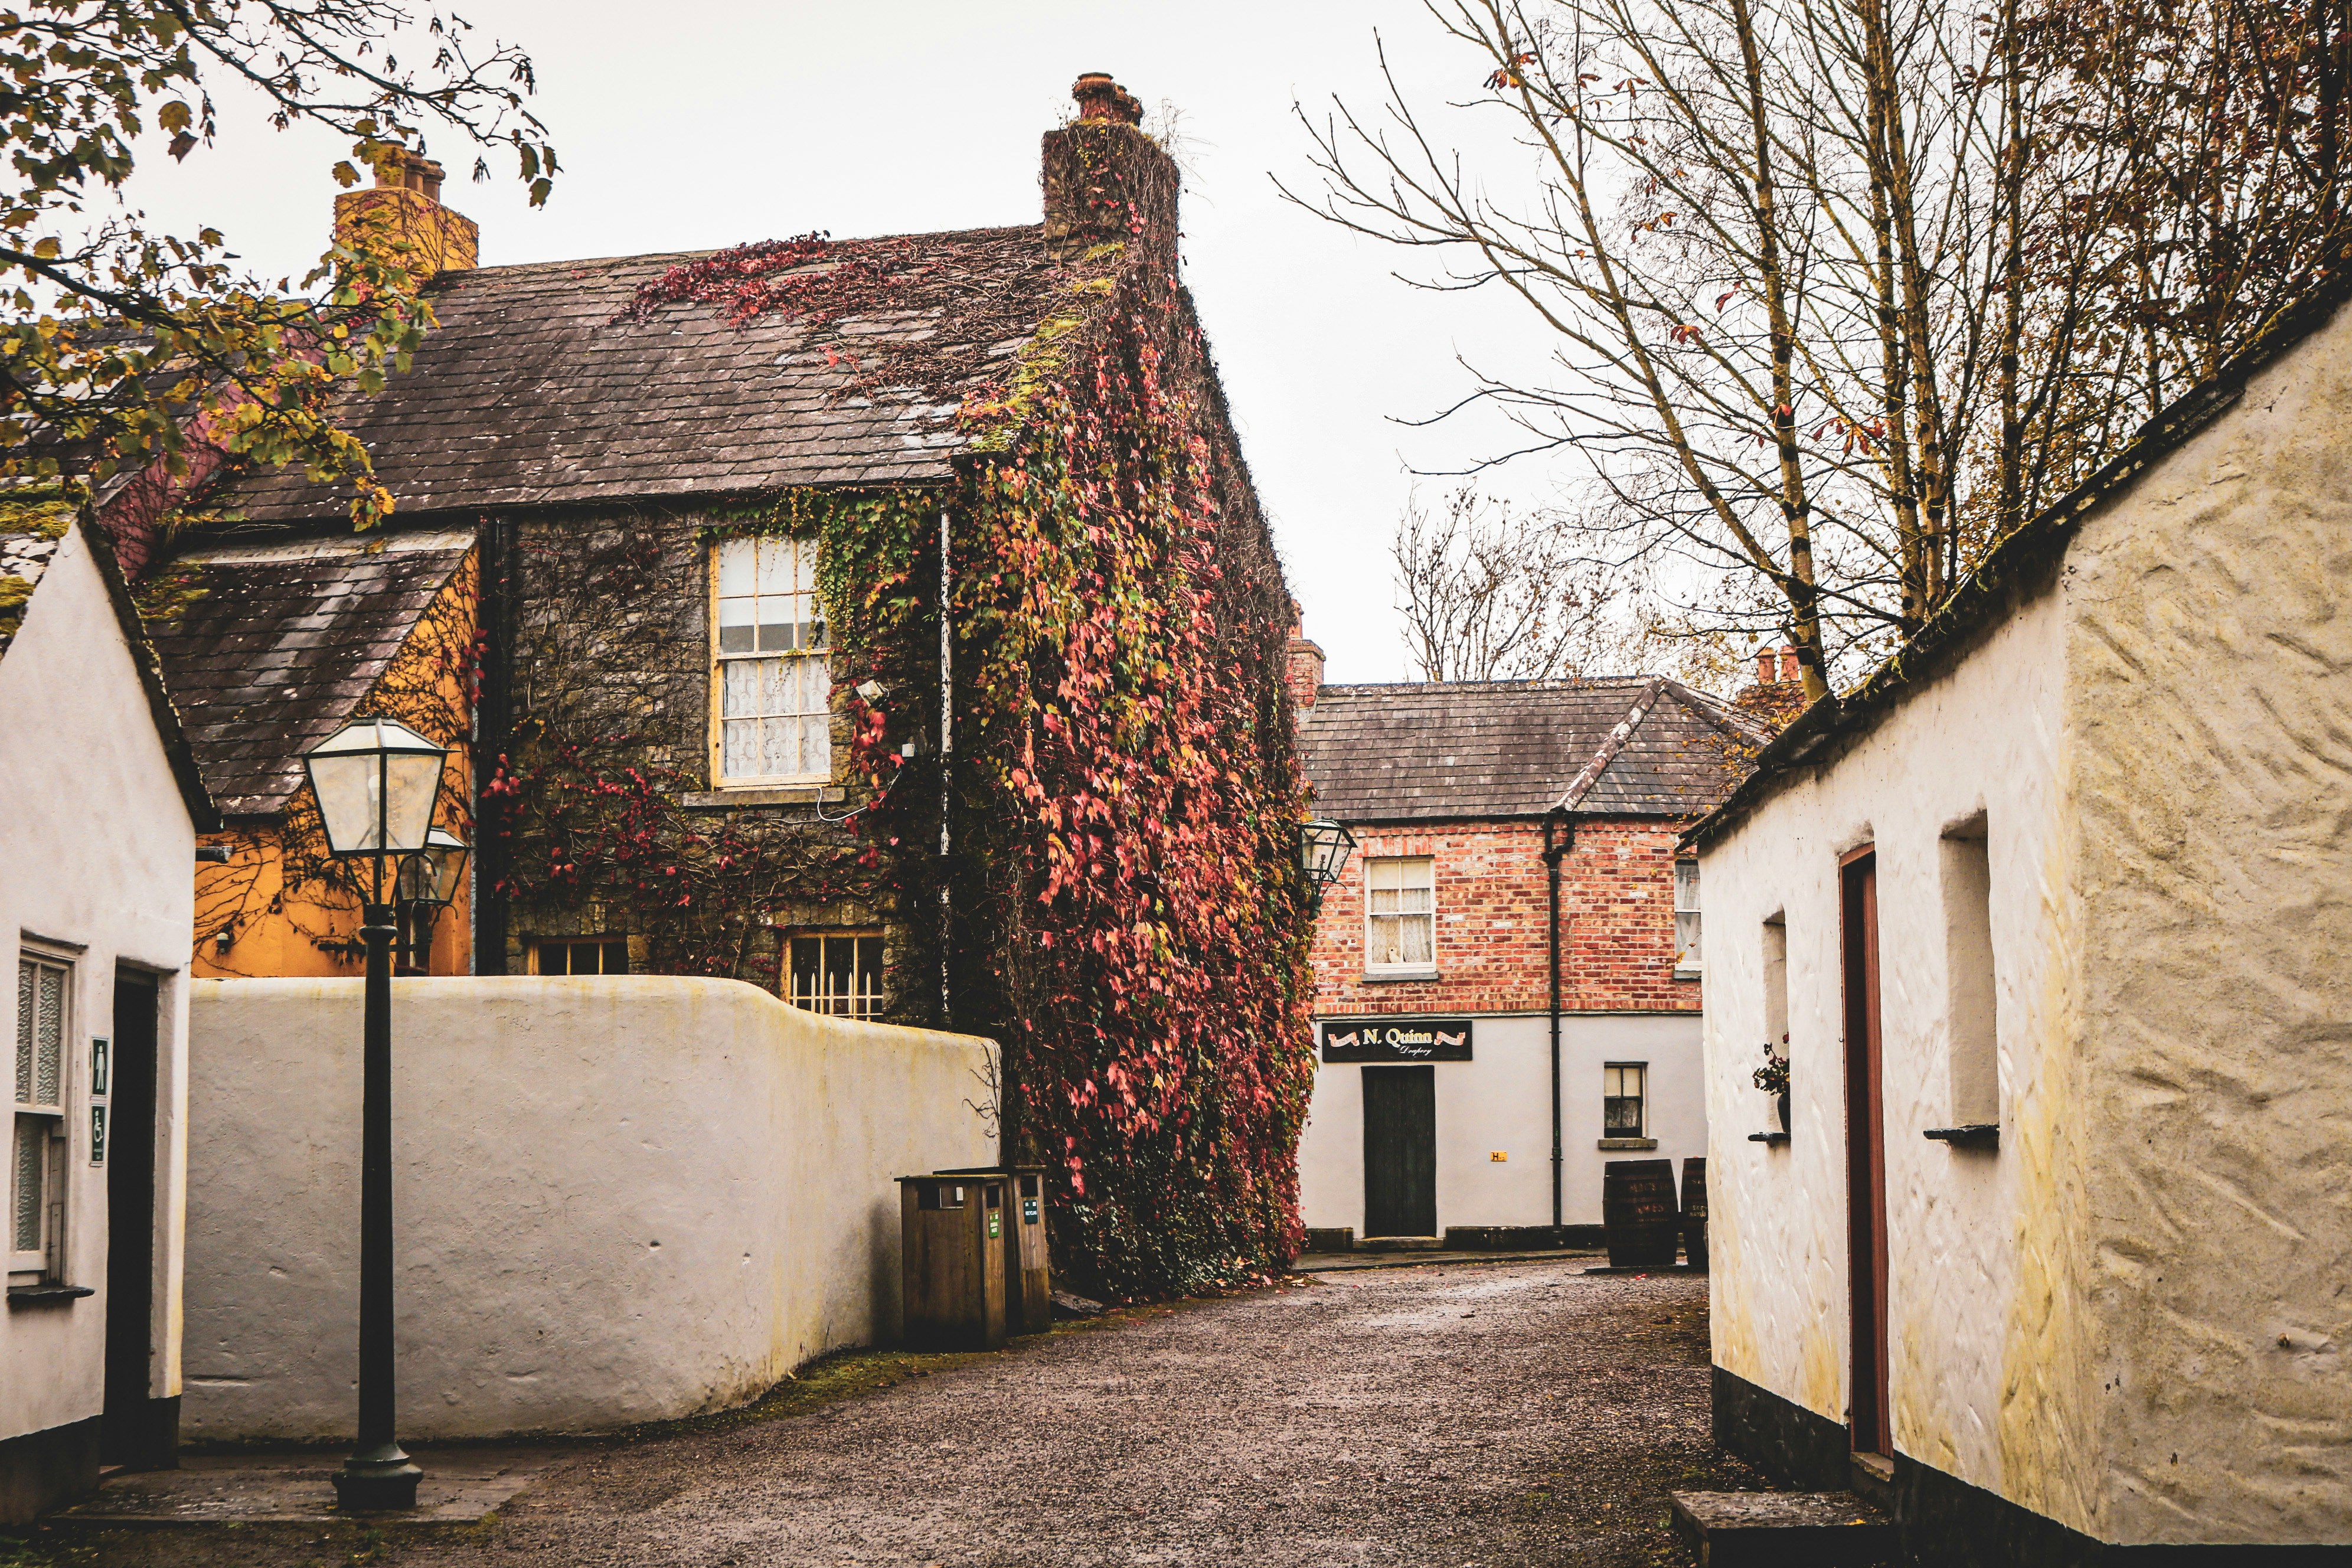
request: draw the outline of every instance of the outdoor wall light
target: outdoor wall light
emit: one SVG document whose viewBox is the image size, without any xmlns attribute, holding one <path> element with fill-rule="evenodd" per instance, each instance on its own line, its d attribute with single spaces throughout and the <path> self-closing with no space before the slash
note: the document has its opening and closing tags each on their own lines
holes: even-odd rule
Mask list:
<svg viewBox="0 0 2352 1568">
<path fill-rule="evenodd" d="M 395 898 L 402 903 L 432 905 L 437 909 L 451 906 L 462 883 L 469 847 L 454 836 L 437 827 L 427 831 L 424 847 L 403 860 L 395 886 Z"/>
<path fill-rule="evenodd" d="M 408 883 L 437 907 L 444 882 L 452 895 L 464 863 L 464 845 L 431 826 L 448 751 L 395 720 L 358 717 L 306 753 L 303 760 L 332 855 L 371 860 L 372 872 L 362 931 L 366 955 L 363 1024 L 358 1438 L 354 1450 L 332 1478 L 340 1508 L 352 1512 L 413 1508 L 422 1474 L 395 1439 L 391 1001 L 392 943 L 397 932 L 396 912 L 385 895 L 402 896 Z M 390 888 L 385 879 L 386 857 L 401 860 Z"/>
<path fill-rule="evenodd" d="M 1340 879 L 1349 853 L 1356 847 L 1356 841 L 1347 826 L 1330 819 L 1314 819 L 1300 825 L 1300 863 L 1310 883 L 1313 899 L 1318 909 L 1325 891 Z"/>
</svg>

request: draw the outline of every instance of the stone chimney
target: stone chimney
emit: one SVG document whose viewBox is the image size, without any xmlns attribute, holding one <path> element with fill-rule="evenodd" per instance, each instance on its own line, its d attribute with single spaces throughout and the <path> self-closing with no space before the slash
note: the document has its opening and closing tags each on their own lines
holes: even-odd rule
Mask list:
<svg viewBox="0 0 2352 1568">
<path fill-rule="evenodd" d="M 1104 72 L 1079 76 L 1071 91 L 1081 110 L 1078 120 L 1044 135 L 1042 153 L 1045 242 L 1052 259 L 1067 266 L 1097 246 L 1113 243 L 1145 246 L 1172 266 L 1175 259 L 1180 174 L 1172 159 L 1139 128 L 1142 105 Z"/>
<path fill-rule="evenodd" d="M 441 164 L 413 151 L 394 150 L 376 167 L 374 188 L 340 194 L 335 199 L 335 238 L 340 245 L 393 247 L 421 283 L 445 271 L 469 269 L 478 265 L 478 227 L 473 221 L 440 204 L 440 194 L 445 176 Z"/>
<path fill-rule="evenodd" d="M 1303 637 L 1303 608 L 1293 600 L 1294 623 L 1288 646 L 1285 684 L 1296 705 L 1302 710 L 1313 708 L 1323 679 L 1326 655 L 1319 646 Z"/>
</svg>

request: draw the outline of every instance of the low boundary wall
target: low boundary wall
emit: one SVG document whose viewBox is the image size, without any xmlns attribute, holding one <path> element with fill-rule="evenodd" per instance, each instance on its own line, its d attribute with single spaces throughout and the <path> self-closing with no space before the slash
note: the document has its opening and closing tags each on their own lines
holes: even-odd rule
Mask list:
<svg viewBox="0 0 2352 1568">
<path fill-rule="evenodd" d="M 398 1430 L 417 1440 L 602 1429 L 726 1407 L 750 1398 L 828 1350 L 895 1339 L 900 1323 L 898 1174 L 993 1161 L 990 1041 L 818 1016 L 742 982 L 646 976 L 414 979 L 394 983 Z M 355 1419 L 362 982 L 347 980 L 244 980 L 192 984 L 184 1435 L 196 1439 L 347 1439 Z"/>
</svg>

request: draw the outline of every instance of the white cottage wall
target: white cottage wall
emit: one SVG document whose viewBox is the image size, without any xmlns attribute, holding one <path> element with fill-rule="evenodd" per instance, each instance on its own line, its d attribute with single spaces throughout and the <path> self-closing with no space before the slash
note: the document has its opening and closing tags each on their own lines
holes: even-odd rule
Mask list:
<svg viewBox="0 0 2352 1568">
<path fill-rule="evenodd" d="M 136 666 L 85 535 L 77 528 L 60 541 L 0 666 L 0 940 L 9 981 L 0 991 L 0 1039 L 16 1039 L 16 960 L 26 937 L 78 947 L 68 1029 L 67 1283 L 92 1288 L 93 1297 L 0 1311 L 0 1441 L 95 1420 L 103 1405 L 108 1242 L 106 1168 L 89 1163 L 89 1039 L 113 1036 L 113 983 L 118 963 L 151 970 L 163 979 L 158 1030 L 156 1267 L 150 1396 L 179 1394 L 179 1298 L 184 1159 L 184 988 L 168 979 L 185 963 L 193 921 L 194 826 L 158 733 Z"/>
<path fill-rule="evenodd" d="M 899 1320 L 899 1207 L 895 1175 L 992 1162 L 994 1131 L 982 1117 L 994 1047 L 983 1039 L 820 1017 L 741 982 L 660 977 L 401 979 L 394 985 L 399 1397 L 402 1435 L 421 1439 L 597 1429 L 721 1408 L 750 1399 L 822 1352 L 894 1338 Z M 191 1180 L 187 1432 L 207 1438 L 333 1438 L 354 1419 L 361 981 L 194 982 L 192 1121 L 198 1139 Z"/>
<path fill-rule="evenodd" d="M 2072 1314 L 2054 1310 L 2079 1291 L 2080 1261 L 2044 1212 L 2079 1198 L 2079 1089 L 2068 1070 L 2068 847 L 2063 824 L 2060 601 L 2045 593 L 1998 629 L 1972 657 L 1934 679 L 1827 768 L 1789 783 L 1701 856 L 1708 921 L 1706 1034 L 1714 1359 L 1717 1366 L 1842 1426 L 1850 1420 L 1845 1108 L 1838 858 L 1865 842 L 1876 845 L 1888 1198 L 1891 1397 L 1897 1450 L 1990 1490 L 2010 1492 L 2017 1427 L 2032 1428 L 2053 1472 L 2045 1510 L 2082 1520 L 2097 1479 L 2083 1469 Z M 2005 1144 L 1994 1156 L 1953 1149 L 1922 1135 L 1951 1122 L 1940 843 L 1946 830 L 1981 812 L 1987 819 Z M 1777 1124 L 1770 1100 L 1751 1082 L 1768 1037 L 1767 921 L 1783 921 L 1794 1133 L 1783 1146 L 1749 1141 Z"/>
<path fill-rule="evenodd" d="M 2082 804 L 2083 1016 L 2091 1027 L 2085 1068 L 2100 1091 L 2084 1107 L 2099 1171 L 2089 1194 L 2091 1377 L 2099 1393 L 2102 1538 L 2127 1542 L 2352 1541 L 2352 310 L 2338 316 L 2249 384 L 2239 405 L 2084 526 L 2069 555 L 2068 704 Z"/>
</svg>

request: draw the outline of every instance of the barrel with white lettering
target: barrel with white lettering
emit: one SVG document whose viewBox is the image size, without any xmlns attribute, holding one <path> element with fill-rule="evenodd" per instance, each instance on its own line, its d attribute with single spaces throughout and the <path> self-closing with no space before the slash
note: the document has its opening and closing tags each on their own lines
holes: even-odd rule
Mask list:
<svg viewBox="0 0 2352 1568">
<path fill-rule="evenodd" d="M 1670 1267 L 1676 1261 L 1681 1217 L 1676 1199 L 1675 1183 L 1672 1162 L 1665 1160 L 1609 1161 L 1604 1167 L 1603 1218 L 1610 1264 L 1617 1268 Z"/>
<path fill-rule="evenodd" d="M 1683 1171 L 1682 1231 L 1685 1258 L 1695 1270 L 1707 1268 L 1707 1200 L 1706 1173 L 1706 1162 L 1703 1156 L 1685 1159 Z"/>
</svg>

